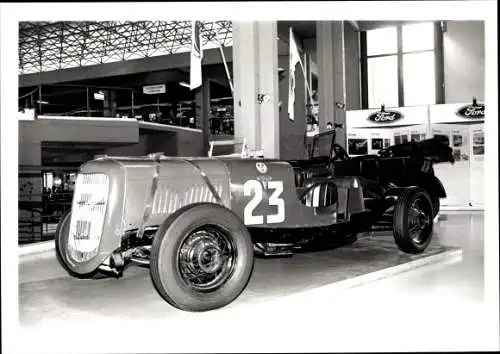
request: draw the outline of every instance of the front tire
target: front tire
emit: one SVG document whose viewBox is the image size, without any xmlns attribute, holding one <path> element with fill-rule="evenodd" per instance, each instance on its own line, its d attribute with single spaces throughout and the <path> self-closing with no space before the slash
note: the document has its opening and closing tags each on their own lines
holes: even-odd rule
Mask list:
<svg viewBox="0 0 500 354">
<path fill-rule="evenodd" d="M 243 223 L 233 212 L 222 206 L 215 204 L 201 203 L 184 207 L 172 214 L 162 225 L 155 236 L 151 250 L 150 263 L 150 273 L 154 286 L 162 298 L 176 308 L 187 311 L 207 311 L 223 307 L 234 301 L 245 289 L 252 273 L 254 261 L 253 254 L 253 246 L 249 232 Z"/>
<path fill-rule="evenodd" d="M 71 211 L 69 211 L 61 218 L 56 230 L 55 237 L 55 249 L 56 257 L 59 263 L 67 273 L 73 277 L 81 279 L 100 279 L 108 277 L 103 273 L 98 270 L 98 269 L 92 272 L 83 274 L 77 273 L 73 271 L 68 267 L 67 262 L 66 254 L 69 232 L 70 223 L 71 219 Z"/>
<path fill-rule="evenodd" d="M 432 238 L 433 226 L 433 206 L 428 193 L 423 189 L 416 187 L 411 187 L 404 189 L 398 197 L 394 207 L 393 223 L 394 235 L 395 241 L 401 251 L 412 254 L 418 254 L 424 252 L 430 243 Z"/>
</svg>

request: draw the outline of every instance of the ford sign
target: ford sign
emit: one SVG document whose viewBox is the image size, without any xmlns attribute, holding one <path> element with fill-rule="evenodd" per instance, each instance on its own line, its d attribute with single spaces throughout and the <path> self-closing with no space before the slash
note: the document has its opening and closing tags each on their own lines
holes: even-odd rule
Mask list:
<svg viewBox="0 0 500 354">
<path fill-rule="evenodd" d="M 398 120 L 402 118 L 403 116 L 400 112 L 388 110 L 386 110 L 384 105 L 381 105 L 381 110 L 372 114 L 368 117 L 368 120 L 371 121 L 378 123 L 393 122 Z"/>
<path fill-rule="evenodd" d="M 485 105 L 483 104 L 478 104 L 476 98 L 473 98 L 473 101 L 471 105 L 466 105 L 459 109 L 456 113 L 459 116 L 463 118 L 470 119 L 484 119 L 484 113 Z"/>
</svg>

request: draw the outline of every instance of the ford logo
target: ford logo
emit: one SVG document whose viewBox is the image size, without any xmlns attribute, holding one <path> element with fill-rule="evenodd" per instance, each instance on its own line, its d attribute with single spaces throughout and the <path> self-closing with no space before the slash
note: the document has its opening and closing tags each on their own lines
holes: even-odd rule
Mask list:
<svg viewBox="0 0 500 354">
<path fill-rule="evenodd" d="M 459 116 L 463 118 L 470 119 L 484 119 L 484 113 L 485 105 L 483 104 L 478 104 L 476 98 L 473 98 L 473 101 L 471 105 L 467 105 L 459 109 L 456 113 Z"/>
<path fill-rule="evenodd" d="M 375 123 L 393 122 L 398 120 L 402 118 L 403 116 L 400 112 L 388 110 L 386 110 L 384 105 L 382 105 L 380 111 L 374 113 L 369 116 L 368 119 L 370 121 L 377 122 Z"/>
</svg>

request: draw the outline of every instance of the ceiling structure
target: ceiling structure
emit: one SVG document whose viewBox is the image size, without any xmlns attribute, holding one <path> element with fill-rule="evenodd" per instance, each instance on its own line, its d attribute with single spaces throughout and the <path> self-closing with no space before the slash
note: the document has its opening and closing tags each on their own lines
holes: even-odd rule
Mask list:
<svg viewBox="0 0 500 354">
<path fill-rule="evenodd" d="M 169 55 L 189 52 L 191 43 L 192 21 L 125 21 L 81 22 L 19 22 L 19 75 L 82 67 Z M 202 22 L 202 44 L 204 49 L 217 48 L 219 43 L 224 47 L 232 47 L 232 21 L 218 21 Z M 293 27 L 296 35 L 302 40 L 313 39 L 316 35 L 316 21 L 278 21 L 280 37 L 287 38 L 288 27 Z M 357 29 L 362 31 L 397 24 L 403 21 L 350 21 Z"/>
<path fill-rule="evenodd" d="M 115 62 L 181 53 L 190 51 L 192 26 L 192 21 L 117 21 L 87 22 L 19 22 L 19 74 L 27 74 Z M 232 46 L 232 26 L 230 21 L 214 21 L 212 22 L 201 22 L 202 27 L 201 33 L 203 49 L 217 48 L 219 42 L 223 47 Z"/>
</svg>

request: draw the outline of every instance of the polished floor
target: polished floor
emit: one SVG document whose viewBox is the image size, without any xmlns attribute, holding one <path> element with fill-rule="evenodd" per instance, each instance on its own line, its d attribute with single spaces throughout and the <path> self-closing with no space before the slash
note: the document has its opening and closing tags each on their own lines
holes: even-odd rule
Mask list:
<svg viewBox="0 0 500 354">
<path fill-rule="evenodd" d="M 147 269 L 131 267 L 122 280 L 81 281 L 67 277 L 52 257 L 22 262 L 19 268 L 20 323 L 27 339 L 22 346 L 34 348 L 39 352 L 213 352 L 244 351 L 339 351 L 378 350 L 471 350 L 492 349 L 485 330 L 477 331 L 482 327 L 484 291 L 483 260 L 484 219 L 482 213 L 460 214 L 447 214 L 436 226 L 433 245 L 429 251 L 430 255 L 457 248 L 462 250 L 461 258 L 452 264 L 435 264 L 349 289 L 339 289 L 331 286 L 353 276 L 411 261 L 410 257 L 394 251 L 388 238 L 366 238 L 351 247 L 313 254 L 305 254 L 282 260 L 258 260 L 250 286 L 236 303 L 221 310 L 200 314 L 177 311 L 162 301 L 151 286 Z"/>
</svg>

